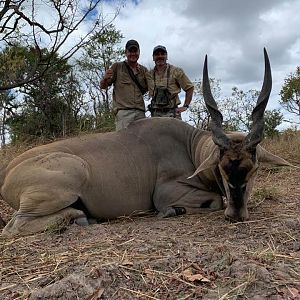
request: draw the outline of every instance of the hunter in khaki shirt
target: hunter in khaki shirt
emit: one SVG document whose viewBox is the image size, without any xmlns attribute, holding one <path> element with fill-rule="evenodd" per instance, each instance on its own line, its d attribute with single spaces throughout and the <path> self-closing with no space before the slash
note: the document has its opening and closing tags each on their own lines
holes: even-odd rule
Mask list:
<svg viewBox="0 0 300 300">
<path fill-rule="evenodd" d="M 193 94 L 194 86 L 193 84 L 181 68 L 172 65 L 167 63 L 167 51 L 165 47 L 161 45 L 157 45 L 153 50 L 153 60 L 155 63 L 155 67 L 149 73 L 148 82 L 149 94 L 152 99 L 151 104 L 151 115 L 161 117 L 165 116 L 168 117 L 173 117 L 181 119 L 180 113 L 186 110 L 191 102 Z M 157 105 L 156 101 L 157 99 L 155 96 L 160 88 L 167 89 L 169 96 L 170 102 L 166 105 Z M 178 94 L 182 91 L 180 90 L 185 90 L 185 99 L 184 104 L 181 108 L 177 106 L 181 104 Z"/>
<path fill-rule="evenodd" d="M 136 84 L 134 83 L 129 74 L 126 65 L 126 61 L 122 62 L 119 62 L 112 65 L 111 68 L 113 72 L 113 75 L 107 82 L 109 86 L 114 84 L 113 95 L 113 109 L 116 114 L 119 110 L 126 109 L 137 109 L 145 112 L 145 106 L 142 92 L 140 90 Z M 146 75 L 148 71 L 143 65 L 137 64 L 136 68 L 137 72 L 135 75 L 137 79 L 140 83 L 143 88 L 147 91 L 147 86 Z"/>
<path fill-rule="evenodd" d="M 125 49 L 125 53 L 127 60 L 122 62 L 118 62 L 114 64 L 106 71 L 104 76 L 100 83 L 100 87 L 103 89 L 107 89 L 111 85 L 113 85 L 113 110 L 116 115 L 115 123 L 116 123 L 116 131 L 126 128 L 132 122 L 139 119 L 145 118 L 145 106 L 143 96 L 148 90 L 147 82 L 148 70 L 137 62 L 140 54 L 140 50 L 138 42 L 134 40 L 129 40 L 126 44 Z"/>
<path fill-rule="evenodd" d="M 166 66 L 162 72 L 157 72 L 156 67 L 149 72 L 151 79 L 148 83 L 149 83 L 149 96 L 153 98 L 155 87 L 168 87 L 168 91 L 169 91 L 174 102 L 174 105 L 170 107 L 178 106 L 181 102 L 178 95 L 181 91 L 181 89 L 185 91 L 195 86 L 192 83 L 181 68 L 174 66 L 170 64 L 166 64 Z M 168 69 L 169 67 L 169 83 L 167 77 Z M 155 73 L 155 81 L 154 78 L 154 71 Z"/>
</svg>

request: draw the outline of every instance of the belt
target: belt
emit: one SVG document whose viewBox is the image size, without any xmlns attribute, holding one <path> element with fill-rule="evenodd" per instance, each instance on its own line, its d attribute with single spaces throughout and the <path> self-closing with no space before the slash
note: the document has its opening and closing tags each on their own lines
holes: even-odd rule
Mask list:
<svg viewBox="0 0 300 300">
<path fill-rule="evenodd" d="M 136 110 L 144 112 L 146 111 L 144 109 L 136 108 L 120 108 L 116 111 L 123 110 Z"/>
<path fill-rule="evenodd" d="M 165 112 L 174 112 L 176 108 L 152 108 L 152 111 Z"/>
</svg>

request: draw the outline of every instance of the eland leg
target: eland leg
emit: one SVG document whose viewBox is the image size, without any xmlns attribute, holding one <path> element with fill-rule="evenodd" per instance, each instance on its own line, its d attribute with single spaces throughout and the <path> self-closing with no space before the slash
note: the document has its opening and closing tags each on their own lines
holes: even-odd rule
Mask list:
<svg viewBox="0 0 300 300">
<path fill-rule="evenodd" d="M 71 220 L 75 220 L 80 220 L 81 224 L 79 225 L 88 225 L 87 219 L 82 211 L 74 209 L 75 208 L 68 207 L 52 214 L 43 216 L 32 216 L 20 213 L 20 212 L 15 213 L 12 218 L 4 228 L 2 232 L 2 236 L 6 237 L 21 236 L 28 235 L 48 230 L 54 230 L 60 226 L 64 224 L 69 224 Z"/>
<path fill-rule="evenodd" d="M 82 189 L 88 178 L 88 166 L 84 160 L 77 156 L 61 152 L 54 152 L 41 154 L 27 159 L 20 163 L 10 171 L 6 178 L 1 190 L 1 194 L 4 200 L 17 211 L 12 219 L 3 230 L 3 235 L 25 235 L 43 231 L 49 227 L 64 220 L 69 221 L 75 218 L 75 222 L 81 225 L 88 225 L 86 214 L 81 209 L 73 206 L 79 200 L 82 193 Z"/>
<path fill-rule="evenodd" d="M 51 190 L 47 187 L 41 186 L 34 186 L 34 188 L 28 188 L 26 192 L 23 192 L 20 197 L 20 203 L 18 211 L 14 215 L 13 217 L 4 228 L 2 233 L 4 236 L 25 235 L 31 234 L 44 231 L 51 227 L 55 227 L 55 224 L 59 225 L 63 222 L 68 223 L 72 220 L 79 225 L 88 225 L 88 221 L 85 213 L 81 210 L 69 207 L 78 200 L 78 195 L 71 191 L 67 191 L 62 187 Z"/>
<path fill-rule="evenodd" d="M 155 206 L 158 211 L 158 217 L 164 217 L 162 218 L 170 217 L 178 215 L 187 214 L 194 214 L 207 212 L 219 210 L 223 209 L 224 205 L 222 196 L 214 192 L 201 190 L 186 186 L 175 187 L 173 186 L 172 190 L 169 188 L 173 185 L 169 185 L 167 189 L 165 185 L 165 187 L 161 192 L 156 194 L 156 197 L 154 201 Z M 175 190 L 179 191 L 176 194 L 172 191 L 177 191 Z M 180 190 L 181 196 L 179 193 Z"/>
</svg>

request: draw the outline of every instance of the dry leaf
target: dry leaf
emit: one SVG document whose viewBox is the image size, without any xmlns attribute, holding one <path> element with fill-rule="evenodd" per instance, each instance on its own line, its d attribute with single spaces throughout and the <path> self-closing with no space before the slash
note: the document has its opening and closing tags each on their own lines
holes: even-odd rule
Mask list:
<svg viewBox="0 0 300 300">
<path fill-rule="evenodd" d="M 292 295 L 293 296 L 288 298 L 292 299 L 296 299 L 296 298 L 299 294 L 299 290 L 295 288 L 289 288 L 289 291 Z"/>
<path fill-rule="evenodd" d="M 293 252 L 289 253 L 290 256 L 295 257 L 299 257 L 299 252 Z"/>
<path fill-rule="evenodd" d="M 191 269 L 187 269 L 183 271 L 182 274 L 184 278 L 185 279 L 192 282 L 197 281 L 206 282 L 210 282 L 210 280 L 202 275 L 203 274 L 198 273 L 194 274 L 193 273 Z"/>
<path fill-rule="evenodd" d="M 147 278 L 152 279 L 154 278 L 154 272 L 150 269 L 145 269 L 144 272 L 147 277 Z"/>
<path fill-rule="evenodd" d="M 124 260 L 122 263 L 122 265 L 127 266 L 125 265 L 129 266 L 133 266 L 133 262 L 132 262 L 128 260 Z"/>
</svg>

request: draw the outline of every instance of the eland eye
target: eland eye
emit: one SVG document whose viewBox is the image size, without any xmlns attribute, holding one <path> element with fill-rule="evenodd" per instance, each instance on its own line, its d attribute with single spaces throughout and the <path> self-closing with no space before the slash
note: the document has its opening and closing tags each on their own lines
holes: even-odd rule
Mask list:
<svg viewBox="0 0 300 300">
<path fill-rule="evenodd" d="M 246 189 L 247 183 L 246 181 L 245 183 L 243 183 L 240 185 L 238 185 L 240 189 Z M 228 181 L 228 186 L 232 189 L 236 189 L 237 187 L 237 186 L 232 184 L 229 182 Z"/>
<path fill-rule="evenodd" d="M 228 186 L 233 189 L 235 189 L 235 186 L 228 182 Z"/>
</svg>

